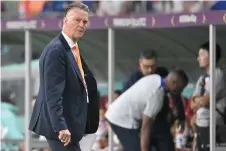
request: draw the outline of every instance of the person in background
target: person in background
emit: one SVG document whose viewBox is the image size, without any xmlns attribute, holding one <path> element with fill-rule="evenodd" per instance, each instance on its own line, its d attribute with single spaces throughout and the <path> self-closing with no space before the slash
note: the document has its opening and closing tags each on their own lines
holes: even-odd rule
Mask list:
<svg viewBox="0 0 226 151">
<path fill-rule="evenodd" d="M 100 105 L 100 109 L 106 110 L 108 105 L 108 96 L 101 96 L 100 99 L 99 103 Z"/>
<path fill-rule="evenodd" d="M 168 110 L 167 103 L 168 105 L 168 101 L 169 102 L 167 97 L 164 97 L 164 102 L 166 102 L 164 106 L 163 104 L 164 108 L 163 106 L 162 108 L 155 121 L 153 127 L 155 127 L 151 129 L 154 131 L 161 132 L 162 126 L 160 125 L 164 125 L 162 123 L 162 121 L 165 121 L 167 124 L 167 118 L 166 118 Z M 155 70 L 155 74 L 157 74 L 161 76 L 162 78 L 166 78 L 168 74 L 169 73 L 167 69 L 163 67 L 157 67 L 156 72 Z M 150 145 L 151 151 L 157 151 L 158 146 L 157 145 L 156 143 L 152 143 L 152 145 Z M 161 135 L 165 133 L 153 133 L 160 138 Z M 154 140 L 154 142 L 157 142 L 153 134 L 152 135 L 152 140 Z M 168 126 L 166 125 L 165 125 L 166 127 Z M 163 135 L 163 137 L 165 136 Z"/>
<path fill-rule="evenodd" d="M 124 14 L 128 11 L 124 9 L 128 8 L 125 5 L 125 3 L 129 3 L 126 1 L 118 1 L 112 0 L 110 1 L 99 1 L 99 3 L 98 7 L 97 12 L 96 12 L 98 16 L 105 16 L 120 15 L 124 15 L 122 14 L 126 15 Z"/>
<path fill-rule="evenodd" d="M 1 140 L 8 139 L 21 140 L 25 137 L 17 126 L 17 108 L 14 103 L 13 100 L 15 98 L 15 94 L 12 92 L 7 90 L 2 92 L 1 100 L 0 104 L 1 120 Z M 18 150 L 20 146 L 20 144 L 16 142 L 10 142 L 4 143 L 6 142 L 1 142 L 1 149 L 4 150 Z"/>
<path fill-rule="evenodd" d="M 71 1 L 46 1 L 44 4 L 43 8 L 43 12 L 64 12 L 67 7 L 69 7 L 67 6 L 73 2 Z"/>
<path fill-rule="evenodd" d="M 54 1 L 45 1 L 44 3 L 42 12 L 53 12 L 54 11 L 53 2 Z"/>
<path fill-rule="evenodd" d="M 98 140 L 99 138 L 99 137 L 108 132 L 108 127 L 107 122 L 104 116 L 105 112 L 105 110 L 104 109 L 100 109 L 100 114 L 99 112 L 100 116 L 99 125 L 98 129 L 96 133 L 97 137 Z"/>
<path fill-rule="evenodd" d="M 170 124 L 168 127 L 168 132 L 166 128 L 167 124 L 166 117 L 164 113 L 168 113 L 169 105 L 167 101 L 164 101 L 166 91 L 177 93 L 182 91 L 188 82 L 188 78 L 186 74 L 183 70 L 179 69 L 174 69 L 168 74 L 166 78 L 163 78 L 156 74 L 146 76 L 137 82 L 120 96 L 119 98 L 110 105 L 105 115 L 113 131 L 114 131 L 123 147 L 124 151 L 148 151 L 153 145 L 160 151 L 174 151 L 174 147 L 173 140 L 170 133 Z M 160 133 L 165 136 L 158 139 Z M 157 125 L 154 125 L 155 121 L 159 121 Z M 162 117 L 166 119 L 157 119 Z M 161 126 L 161 129 L 156 127 Z"/>
<path fill-rule="evenodd" d="M 174 6 L 174 1 L 170 0 L 166 1 L 161 1 L 162 8 L 165 13 L 173 12 Z M 169 7 L 169 9 L 167 9 L 167 4 Z"/>
<path fill-rule="evenodd" d="M 201 75 L 197 82 L 195 91 L 194 92 L 191 105 L 193 109 L 197 109 L 196 114 L 196 121 L 197 141 L 197 145 L 198 151 L 209 151 L 209 143 L 210 135 L 209 131 L 210 115 L 209 107 L 210 95 L 210 89 L 209 76 L 210 62 L 209 57 L 210 59 L 210 52 L 209 54 L 210 49 L 209 47 L 210 43 L 206 42 L 201 45 L 199 50 L 198 57 L 197 59 L 199 64 L 200 68 L 204 69 L 205 73 L 204 75 Z M 218 64 L 221 57 L 221 48 L 217 43 L 215 47 L 216 53 L 216 63 L 217 65 L 215 74 L 216 84 L 216 117 L 216 125 L 220 125 L 224 123 L 224 117 L 220 114 L 222 113 L 219 113 L 224 111 L 226 107 L 226 98 L 225 75 L 221 68 L 218 67 Z"/>
<path fill-rule="evenodd" d="M 89 15 L 95 15 L 97 12 L 99 5 L 100 2 L 96 0 L 81 0 L 83 3 L 87 5 L 90 9 Z"/>
<path fill-rule="evenodd" d="M 213 10 L 226 10 L 226 1 L 221 1 L 219 0 L 215 2 L 214 1 L 210 9 Z"/>
<path fill-rule="evenodd" d="M 152 150 L 150 151 L 157 151 L 159 145 L 158 143 L 165 138 L 167 138 L 171 137 L 171 134 L 166 132 L 168 131 L 169 132 L 169 130 L 171 126 L 170 124 L 172 124 L 174 119 L 178 119 L 177 125 L 178 127 L 181 126 L 183 131 L 184 127 L 185 117 L 183 108 L 180 107 L 184 105 L 180 102 L 183 100 L 179 97 L 176 96 L 181 96 L 181 93 L 180 93 L 176 95 L 171 93 L 172 94 L 167 93 L 167 94 L 164 98 L 164 102 L 165 104 L 162 109 L 158 116 L 157 116 L 153 126 L 153 131 L 154 133 L 152 135 L 153 139 L 152 139 L 154 143 L 152 143 Z M 161 76 L 163 78 L 167 77 L 168 73 L 168 71 L 166 68 L 162 67 L 157 67 L 155 74 L 157 74 Z M 171 102 L 174 106 L 174 109 L 170 108 Z M 172 116 L 172 112 L 175 111 L 175 116 Z M 172 144 L 174 143 L 172 142 L 171 142 Z"/>
<path fill-rule="evenodd" d="M 108 100 L 108 96 L 102 96 L 100 100 L 100 108 L 106 110 L 107 110 L 109 104 Z M 120 90 L 115 90 L 113 95 L 114 99 L 113 101 L 115 101 L 122 93 L 122 91 Z"/>
<path fill-rule="evenodd" d="M 65 1 L 54 1 L 54 10 L 58 12 L 63 12 L 64 13 L 67 8 L 72 2 L 73 1 L 69 1 L 63 0 Z"/>
<path fill-rule="evenodd" d="M 143 77 L 151 74 L 155 73 L 157 66 L 157 53 L 153 50 L 146 50 L 140 53 L 139 62 L 139 69 L 133 73 L 125 83 L 123 87 L 123 92 L 124 92 L 129 88 L 135 83 Z"/>
</svg>

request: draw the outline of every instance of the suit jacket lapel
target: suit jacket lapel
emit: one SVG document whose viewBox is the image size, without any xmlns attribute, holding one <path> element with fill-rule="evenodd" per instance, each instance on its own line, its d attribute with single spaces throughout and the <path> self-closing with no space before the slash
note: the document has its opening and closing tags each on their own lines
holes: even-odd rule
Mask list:
<svg viewBox="0 0 226 151">
<path fill-rule="evenodd" d="M 76 62 L 75 58 L 71 50 L 71 49 L 63 36 L 61 32 L 58 36 L 60 40 L 65 48 L 65 49 L 67 52 L 66 51 L 67 56 L 69 59 L 72 65 L 75 72 L 78 76 L 82 82 L 83 84 L 83 79 L 78 66 Z"/>
<path fill-rule="evenodd" d="M 83 58 L 81 54 L 80 55 L 82 64 L 84 72 L 84 77 L 86 78 L 88 74 L 91 76 L 93 76 L 88 67 Z"/>
</svg>

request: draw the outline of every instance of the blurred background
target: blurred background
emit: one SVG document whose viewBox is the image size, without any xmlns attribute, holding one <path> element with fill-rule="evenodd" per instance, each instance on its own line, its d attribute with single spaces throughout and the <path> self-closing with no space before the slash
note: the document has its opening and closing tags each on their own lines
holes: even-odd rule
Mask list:
<svg viewBox="0 0 226 151">
<path fill-rule="evenodd" d="M 138 63 L 139 55 L 143 50 L 153 49 L 157 51 L 159 65 L 163 66 L 169 69 L 178 65 L 184 68 L 188 74 L 190 79 L 190 83 L 182 94 L 188 99 L 192 95 L 196 81 L 203 71 L 199 69 L 196 59 L 199 45 L 208 40 L 208 27 L 191 28 L 169 29 L 163 29 L 147 30 L 143 29 L 115 30 L 115 98 L 120 95 L 124 83 L 134 71 L 139 68 Z M 1 122 L 4 126 L 1 123 L 1 140 L 7 139 L 22 140 L 24 137 L 24 103 L 25 99 L 24 94 L 25 87 L 24 74 L 25 70 L 24 35 L 24 31 L 6 32 L 1 30 L 1 101 Z M 150 1 L 97 1 L 81 1 L 90 7 L 90 16 L 108 16 L 140 14 L 160 14 L 179 13 L 183 12 L 190 13 L 222 10 L 226 10 L 226 2 L 224 1 L 165 1 L 156 0 Z M 107 37 L 107 30 L 88 30 L 80 43 L 82 54 L 94 73 L 98 81 L 98 88 L 101 95 L 100 126 L 98 133 L 100 137 L 97 141 L 95 151 L 107 151 L 108 145 L 106 132 L 109 130 L 106 122 L 103 117 L 106 106 L 107 108 L 108 67 L 107 56 L 108 52 Z M 1 20 L 16 19 L 58 18 L 62 18 L 66 7 L 74 1 L 21 1 L 1 1 Z M 32 45 L 32 98 L 31 102 L 34 103 L 36 98 L 39 81 L 38 72 L 38 60 L 43 49 L 60 31 L 34 31 L 32 33 L 31 47 Z M 6 151 L 17 150 L 23 151 L 23 142 L 9 143 L 2 141 L 2 150 Z M 226 50 L 225 43 L 226 28 L 220 27 L 217 30 L 217 42 L 222 46 L 222 50 Z M 32 135 L 33 138 L 41 141 L 45 141 L 41 136 Z M 226 61 L 226 55 L 223 51 L 222 63 Z M 48 151 L 47 147 L 39 147 L 43 150 Z M 115 141 L 117 145 L 117 137 Z"/>
</svg>

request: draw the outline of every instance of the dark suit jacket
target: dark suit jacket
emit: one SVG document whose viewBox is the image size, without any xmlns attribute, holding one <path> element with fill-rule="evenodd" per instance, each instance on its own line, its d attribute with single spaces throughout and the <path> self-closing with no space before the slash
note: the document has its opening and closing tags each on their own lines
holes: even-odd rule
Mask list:
<svg viewBox="0 0 226 151">
<path fill-rule="evenodd" d="M 143 74 L 139 69 L 133 73 L 126 82 L 123 87 L 123 92 L 125 91 L 138 81 L 145 76 Z M 155 73 L 156 74 L 157 74 L 164 78 L 168 75 L 168 70 L 164 67 L 157 67 Z"/>
<path fill-rule="evenodd" d="M 43 135 L 50 139 L 58 139 L 58 133 L 60 130 L 69 129 L 72 138 L 71 143 L 78 143 L 85 133 L 95 133 L 98 127 L 99 119 L 99 99 L 97 93 L 97 86 L 95 78 L 82 58 L 81 57 L 88 91 L 89 103 L 87 103 L 87 95 L 80 71 L 77 65 L 74 57 L 68 44 L 61 33 L 57 37 L 52 40 L 45 48 L 40 58 L 40 86 L 38 95 L 37 100 L 34 106 L 29 128 L 32 131 L 39 135 Z"/>
<path fill-rule="evenodd" d="M 123 88 L 123 92 L 124 92 L 128 89 L 134 84 L 142 78 L 144 77 L 143 73 L 139 70 L 138 70 L 134 72 L 124 84 Z"/>
</svg>

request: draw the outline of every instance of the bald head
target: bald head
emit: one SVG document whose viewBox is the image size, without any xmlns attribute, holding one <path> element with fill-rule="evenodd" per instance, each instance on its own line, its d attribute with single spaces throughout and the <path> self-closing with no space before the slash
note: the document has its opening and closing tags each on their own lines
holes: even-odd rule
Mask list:
<svg viewBox="0 0 226 151">
<path fill-rule="evenodd" d="M 187 86 L 188 82 L 188 78 L 185 72 L 184 71 L 184 70 L 177 68 L 175 69 L 174 69 L 171 71 L 170 72 L 166 79 L 166 83 L 167 83 L 166 85 L 168 90 L 172 92 L 179 92 L 183 91 L 183 89 Z"/>
</svg>

